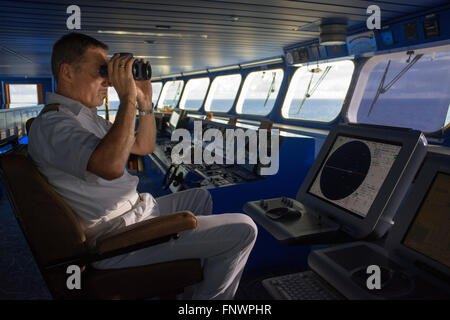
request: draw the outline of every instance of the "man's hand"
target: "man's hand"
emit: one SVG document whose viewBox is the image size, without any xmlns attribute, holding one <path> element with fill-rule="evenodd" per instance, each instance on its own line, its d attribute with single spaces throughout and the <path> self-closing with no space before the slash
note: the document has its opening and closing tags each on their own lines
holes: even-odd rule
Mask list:
<svg viewBox="0 0 450 320">
<path fill-rule="evenodd" d="M 144 110 L 150 110 L 152 107 L 152 89 L 151 80 L 139 80 L 135 82 L 137 94 L 137 101 L 139 109 Z M 141 61 L 144 62 L 143 58 Z M 147 62 L 149 61 L 144 61 Z"/>
<path fill-rule="evenodd" d="M 121 103 L 129 103 L 134 106 L 136 102 L 137 94 L 136 85 L 132 73 L 132 66 L 135 59 L 129 56 L 122 56 L 122 57 L 117 54 L 115 54 L 108 64 L 108 68 L 109 80 L 116 91 L 120 99 Z"/>
</svg>

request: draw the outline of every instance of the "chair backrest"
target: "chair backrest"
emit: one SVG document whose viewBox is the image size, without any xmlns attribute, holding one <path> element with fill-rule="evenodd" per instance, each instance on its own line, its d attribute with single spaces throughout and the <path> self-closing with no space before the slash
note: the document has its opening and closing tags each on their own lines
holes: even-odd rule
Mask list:
<svg viewBox="0 0 450 320">
<path fill-rule="evenodd" d="M 50 265 L 58 261 L 67 259 L 87 253 L 86 237 L 80 224 L 74 212 L 67 204 L 53 189 L 38 171 L 34 164 L 27 155 L 12 153 L 0 155 L 0 176 L 14 212 L 40 268 Z"/>
<path fill-rule="evenodd" d="M 29 119 L 26 122 L 25 126 L 26 130 L 26 133 L 28 136 L 30 131 L 31 125 L 35 119 L 34 117 Z"/>
</svg>

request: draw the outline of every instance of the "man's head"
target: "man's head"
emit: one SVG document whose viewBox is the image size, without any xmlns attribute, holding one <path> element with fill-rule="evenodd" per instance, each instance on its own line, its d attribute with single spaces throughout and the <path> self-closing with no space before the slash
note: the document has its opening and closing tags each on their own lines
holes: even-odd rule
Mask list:
<svg viewBox="0 0 450 320">
<path fill-rule="evenodd" d="M 103 101 L 107 94 L 107 90 L 110 85 L 108 78 L 102 78 L 98 71 L 100 66 L 108 62 L 107 54 L 108 46 L 105 44 L 89 36 L 78 33 L 69 33 L 57 41 L 53 47 L 51 63 L 52 63 L 52 72 L 57 84 L 57 92 L 75 100 L 90 108 L 102 105 Z"/>
</svg>

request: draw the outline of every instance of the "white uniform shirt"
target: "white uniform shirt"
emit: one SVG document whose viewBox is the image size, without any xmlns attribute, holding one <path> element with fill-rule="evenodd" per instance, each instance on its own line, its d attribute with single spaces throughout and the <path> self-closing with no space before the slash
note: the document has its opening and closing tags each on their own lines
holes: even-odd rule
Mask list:
<svg viewBox="0 0 450 320">
<path fill-rule="evenodd" d="M 87 171 L 87 165 L 93 151 L 112 125 L 110 122 L 97 115 L 96 110 L 92 110 L 76 101 L 58 94 L 48 92 L 46 98 L 48 104 L 55 103 L 60 104 L 60 111 L 50 111 L 40 115 L 34 121 L 30 129 L 28 150 L 29 154 L 42 174 L 47 177 L 48 181 L 58 194 L 62 196 L 78 216 L 85 229 L 96 230 L 91 236 L 87 231 L 88 238 L 92 241 L 105 232 L 141 221 L 158 211 L 154 198 L 148 194 L 138 195 L 136 189 L 138 182 L 138 178 L 129 174 L 126 170 L 120 178 L 109 181 Z M 108 221 L 107 215 L 131 203 L 132 208 L 118 218 Z"/>
</svg>

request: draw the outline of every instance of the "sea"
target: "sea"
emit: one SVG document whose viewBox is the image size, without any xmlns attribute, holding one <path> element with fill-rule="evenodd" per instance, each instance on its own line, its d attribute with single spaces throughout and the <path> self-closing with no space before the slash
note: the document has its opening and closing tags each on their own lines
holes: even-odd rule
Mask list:
<svg viewBox="0 0 450 320">
<path fill-rule="evenodd" d="M 411 100 L 405 99 L 392 99 L 392 101 L 383 101 L 382 104 L 377 103 L 374 107 L 370 118 L 366 115 L 368 106 L 363 107 L 357 118 L 359 122 L 406 126 L 406 122 L 426 132 L 437 127 L 442 128 L 442 112 L 446 112 L 445 125 L 450 124 L 450 104 L 446 110 L 436 107 L 431 108 L 431 101 L 425 101 L 421 102 L 416 99 Z M 290 105 L 287 118 L 308 121 L 329 122 L 335 119 L 339 114 L 341 110 L 343 101 L 340 99 L 307 99 L 300 110 L 302 99 L 293 99 Z M 256 115 L 267 115 L 272 109 L 275 103 L 275 99 L 269 99 L 266 104 L 264 99 L 247 99 L 244 104 L 242 113 Z M 230 99 L 215 99 L 212 104 L 212 112 L 228 112 L 233 105 L 234 100 Z M 197 110 L 204 105 L 204 100 L 187 100 L 184 108 L 188 110 Z M 119 105 L 119 101 L 110 101 L 110 119 L 115 117 Z M 175 105 L 179 102 L 177 100 L 165 101 L 171 105 Z M 105 112 L 99 109 L 99 115 L 104 116 Z M 380 112 L 383 114 L 380 119 Z M 385 108 L 389 109 L 387 113 Z M 390 114 L 389 118 L 386 114 Z"/>
</svg>

